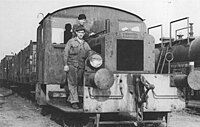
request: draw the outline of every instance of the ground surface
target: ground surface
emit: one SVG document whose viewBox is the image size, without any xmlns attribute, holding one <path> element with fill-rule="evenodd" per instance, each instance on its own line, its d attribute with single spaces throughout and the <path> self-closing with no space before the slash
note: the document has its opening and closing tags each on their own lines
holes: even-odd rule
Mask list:
<svg viewBox="0 0 200 127">
<path fill-rule="evenodd" d="M 199 115 L 195 115 L 190 113 L 188 113 L 183 110 L 183 111 L 174 112 L 171 114 L 170 115 L 170 119 L 169 126 L 172 127 L 200 127 L 200 117 Z"/>
<path fill-rule="evenodd" d="M 40 114 L 40 111 L 41 109 L 35 106 L 32 102 L 20 97 L 21 96 L 14 95 L 6 96 L 4 100 L 1 96 L 0 101 L 0 127 L 61 127 L 61 126 L 50 120 L 50 116 L 45 116 L 45 117 Z M 0 94 L 9 94 L 8 92 L 6 93 L 4 89 L 0 88 Z"/>
<path fill-rule="evenodd" d="M 10 95 L 11 92 L 7 90 L 0 88 L 0 127 L 62 127 L 54 122 L 55 121 L 50 120 L 50 116 L 42 116 L 40 112 L 41 112 L 41 109 L 35 106 L 32 102 L 21 97 L 15 94 Z M 198 115 L 190 114 L 186 112 L 183 110 L 179 111 L 177 111 L 170 114 L 170 118 L 169 127 L 200 127 L 200 116 Z M 2 95 L 9 95 L 3 99 Z M 163 127 L 163 125 L 159 126 Z"/>
</svg>

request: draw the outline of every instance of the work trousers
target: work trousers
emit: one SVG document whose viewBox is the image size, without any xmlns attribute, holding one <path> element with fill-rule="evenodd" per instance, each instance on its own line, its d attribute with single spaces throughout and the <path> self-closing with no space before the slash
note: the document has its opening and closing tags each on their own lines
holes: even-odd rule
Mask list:
<svg viewBox="0 0 200 127">
<path fill-rule="evenodd" d="M 75 67 L 71 65 L 69 65 L 69 70 L 67 74 L 68 85 L 69 93 L 68 100 L 71 104 L 73 103 L 77 103 L 79 102 L 78 95 L 78 86 L 83 86 L 83 74 L 84 70 L 83 68 Z"/>
</svg>

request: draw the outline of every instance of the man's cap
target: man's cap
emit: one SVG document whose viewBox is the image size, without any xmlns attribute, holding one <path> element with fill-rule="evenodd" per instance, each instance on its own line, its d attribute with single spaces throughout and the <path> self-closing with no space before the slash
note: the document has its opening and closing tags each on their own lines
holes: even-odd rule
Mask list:
<svg viewBox="0 0 200 127">
<path fill-rule="evenodd" d="M 81 25 L 79 25 L 78 27 L 77 25 L 77 28 L 75 28 L 76 33 L 78 31 L 82 31 L 80 30 L 86 31 L 85 27 Z"/>
<path fill-rule="evenodd" d="M 78 19 L 80 20 L 85 19 L 86 21 L 86 15 L 84 14 L 79 14 Z"/>
</svg>

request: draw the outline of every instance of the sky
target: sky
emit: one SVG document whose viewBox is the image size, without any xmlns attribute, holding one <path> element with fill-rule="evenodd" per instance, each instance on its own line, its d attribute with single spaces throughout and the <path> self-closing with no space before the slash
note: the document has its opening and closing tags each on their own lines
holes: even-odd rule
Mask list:
<svg viewBox="0 0 200 127">
<path fill-rule="evenodd" d="M 36 32 L 38 25 L 42 18 L 41 12 L 45 15 L 48 13 L 51 13 L 59 9 L 72 6 L 81 5 L 100 5 L 109 6 L 125 10 L 133 13 L 139 16 L 144 19 L 147 26 L 148 27 L 161 24 L 163 25 L 163 34 L 165 37 L 169 37 L 169 23 L 174 20 L 186 17 L 190 17 L 190 22 L 194 23 L 194 28 L 195 36 L 200 35 L 200 0 L 0 0 L 0 59 L 2 59 L 5 55 L 9 55 L 14 53 L 18 53 L 18 52 L 26 47 L 30 42 L 30 40 L 36 41 Z M 152 31 L 151 35 L 155 36 L 156 40 L 160 37 L 160 28 L 153 30 Z M 177 26 L 182 27 L 186 27 L 186 21 L 183 21 L 174 26 L 174 30 Z M 184 30 L 183 33 L 179 32 L 184 35 Z"/>
</svg>

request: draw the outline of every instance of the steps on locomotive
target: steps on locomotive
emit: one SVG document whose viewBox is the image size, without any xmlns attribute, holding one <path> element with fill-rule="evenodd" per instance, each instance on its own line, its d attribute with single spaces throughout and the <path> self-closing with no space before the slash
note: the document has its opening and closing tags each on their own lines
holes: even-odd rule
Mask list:
<svg viewBox="0 0 200 127">
<path fill-rule="evenodd" d="M 75 112 L 79 113 L 83 112 L 83 109 L 79 108 L 81 109 L 73 109 L 70 104 L 66 102 L 66 98 L 54 98 L 50 99 L 47 103 L 49 103 L 47 104 L 53 107 L 63 111 L 66 112 Z"/>
<path fill-rule="evenodd" d="M 66 112 L 76 112 L 78 113 L 83 112 L 83 109 L 79 108 L 81 109 L 73 109 L 70 104 L 71 103 L 67 102 L 66 96 L 66 92 L 64 91 L 49 91 L 49 102 L 48 100 L 47 104 L 53 107 L 63 111 Z"/>
<path fill-rule="evenodd" d="M 63 98 L 66 98 L 66 92 L 64 91 L 49 91 L 49 98 L 61 98 L 59 97 Z"/>
<path fill-rule="evenodd" d="M 145 125 L 146 124 L 152 124 L 161 123 L 165 123 L 166 127 L 168 127 L 169 119 L 169 115 L 171 112 L 172 111 L 168 111 L 162 112 L 163 111 L 159 112 L 160 111 L 156 112 L 145 112 L 143 115 L 143 121 L 140 122 Z"/>
<path fill-rule="evenodd" d="M 59 97 L 63 98 L 66 98 L 66 95 L 70 93 L 66 93 L 63 89 L 63 91 L 49 91 L 48 94 L 49 98 L 61 98 Z M 83 97 L 83 92 L 79 90 L 78 93 L 79 96 L 82 97 Z"/>
</svg>

